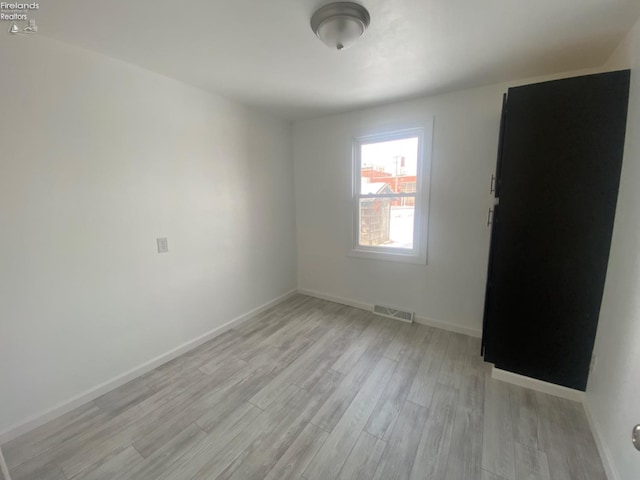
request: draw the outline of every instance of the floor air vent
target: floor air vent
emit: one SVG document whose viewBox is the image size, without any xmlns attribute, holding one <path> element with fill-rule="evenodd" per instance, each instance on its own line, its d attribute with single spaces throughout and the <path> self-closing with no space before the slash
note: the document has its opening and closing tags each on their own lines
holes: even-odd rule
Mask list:
<svg viewBox="0 0 640 480">
<path fill-rule="evenodd" d="M 379 315 L 391 318 L 405 322 L 409 323 L 413 323 L 414 317 L 414 313 L 393 308 L 379 305 L 374 305 L 373 312 Z"/>
</svg>

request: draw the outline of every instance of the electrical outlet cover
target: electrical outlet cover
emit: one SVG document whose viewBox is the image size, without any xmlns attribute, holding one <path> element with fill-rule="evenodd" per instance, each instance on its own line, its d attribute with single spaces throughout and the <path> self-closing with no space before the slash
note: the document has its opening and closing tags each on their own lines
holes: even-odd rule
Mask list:
<svg viewBox="0 0 640 480">
<path fill-rule="evenodd" d="M 161 238 L 157 238 L 157 249 L 158 253 L 167 253 L 168 251 L 168 240 L 165 236 Z"/>
</svg>

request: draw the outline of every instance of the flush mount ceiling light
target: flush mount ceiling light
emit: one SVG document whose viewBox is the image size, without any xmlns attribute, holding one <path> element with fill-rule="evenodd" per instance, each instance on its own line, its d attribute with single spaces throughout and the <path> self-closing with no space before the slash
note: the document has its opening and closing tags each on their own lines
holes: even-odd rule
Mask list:
<svg viewBox="0 0 640 480">
<path fill-rule="evenodd" d="M 364 33 L 370 22 L 370 16 L 367 10 L 362 6 L 358 4 L 350 2 L 335 2 L 324 6 L 317 10 L 311 18 L 311 27 L 315 34 L 328 46 L 333 49 L 342 50 L 351 46 Z"/>
</svg>

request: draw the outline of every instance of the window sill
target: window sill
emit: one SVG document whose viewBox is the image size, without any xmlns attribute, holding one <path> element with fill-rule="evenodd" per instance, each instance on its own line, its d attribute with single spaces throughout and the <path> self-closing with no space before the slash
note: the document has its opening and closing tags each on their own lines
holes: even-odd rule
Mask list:
<svg viewBox="0 0 640 480">
<path fill-rule="evenodd" d="M 426 254 L 423 255 L 411 253 L 391 252 L 387 250 L 385 251 L 377 251 L 358 249 L 352 249 L 347 255 L 348 257 L 369 259 L 372 260 L 393 261 L 394 262 L 421 265 L 427 264 Z"/>
</svg>

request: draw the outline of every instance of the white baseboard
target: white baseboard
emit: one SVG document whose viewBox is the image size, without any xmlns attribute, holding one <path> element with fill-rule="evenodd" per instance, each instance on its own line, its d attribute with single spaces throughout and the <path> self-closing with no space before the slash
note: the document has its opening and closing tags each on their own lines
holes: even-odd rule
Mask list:
<svg viewBox="0 0 640 480">
<path fill-rule="evenodd" d="M 534 390 L 544 393 L 574 401 L 580 402 L 584 402 L 585 394 L 584 392 L 547 382 L 517 374 L 496 368 L 492 364 L 491 373 L 492 378 L 509 383 Z"/>
<path fill-rule="evenodd" d="M 177 357 L 197 347 L 228 330 L 245 322 L 254 316 L 283 301 L 298 292 L 294 289 L 272 300 L 213 329 L 206 333 L 148 361 L 116 377 L 73 397 L 51 408 L 30 417 L 0 432 L 0 445 L 5 443 L 52 420 L 138 377 Z"/>
<path fill-rule="evenodd" d="M 298 289 L 297 291 L 298 293 L 325 300 L 340 304 L 345 305 L 364 310 L 372 310 L 373 306 L 358 302 L 348 299 L 319 292 L 318 291 L 303 289 Z"/>
<path fill-rule="evenodd" d="M 585 396 L 583 404 L 586 416 L 602 461 L 608 480 L 620 480 L 620 476 L 616 468 L 609 450 L 602 439 L 600 426 L 591 412 L 588 401 Z"/>
<path fill-rule="evenodd" d="M 482 338 L 482 331 L 480 330 L 462 326 L 460 326 L 447 322 L 432 319 L 416 315 L 414 318 L 415 322 L 421 324 L 430 326 L 444 330 L 462 334 L 476 338 Z"/>
<path fill-rule="evenodd" d="M 457 325 L 447 322 L 435 320 L 425 317 L 415 315 L 414 320 L 415 322 L 444 330 L 462 334 L 478 338 L 481 338 L 482 334 L 481 330 L 471 328 Z M 304 289 L 298 289 L 298 293 L 334 302 L 368 311 L 372 311 L 373 305 L 362 303 L 357 301 L 336 296 L 312 290 Z"/>
</svg>

